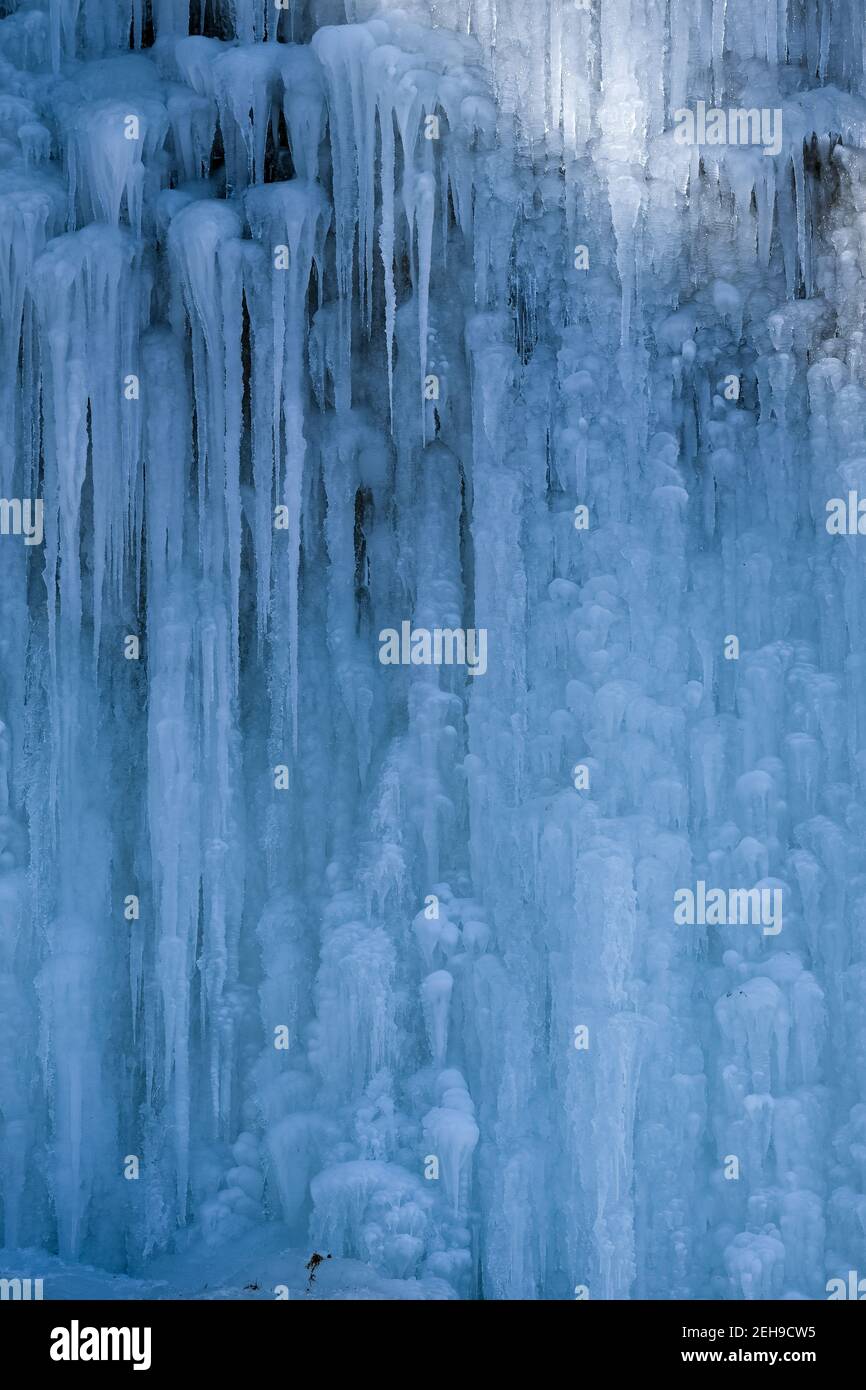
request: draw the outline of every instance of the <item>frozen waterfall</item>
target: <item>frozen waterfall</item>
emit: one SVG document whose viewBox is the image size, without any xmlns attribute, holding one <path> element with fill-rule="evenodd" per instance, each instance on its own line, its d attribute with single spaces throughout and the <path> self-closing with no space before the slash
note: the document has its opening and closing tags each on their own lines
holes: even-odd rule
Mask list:
<svg viewBox="0 0 866 1390">
<path fill-rule="evenodd" d="M 301 1297 L 311 1252 L 322 1252 L 317 1297 L 490 1300 L 827 1298 L 828 1281 L 866 1270 L 866 8 L 858 0 L 111 0 L 0 0 L 0 1243 L 0 1272 L 44 1277 L 46 1291 L 239 1296 Z"/>
</svg>

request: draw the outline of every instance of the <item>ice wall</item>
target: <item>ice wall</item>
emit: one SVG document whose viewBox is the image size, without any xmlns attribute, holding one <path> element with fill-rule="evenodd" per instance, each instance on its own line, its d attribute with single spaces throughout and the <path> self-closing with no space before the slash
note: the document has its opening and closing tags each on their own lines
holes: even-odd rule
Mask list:
<svg viewBox="0 0 866 1390">
<path fill-rule="evenodd" d="M 136 1275 L 156 1256 L 225 1248 L 282 1223 L 287 1245 L 361 1263 L 413 1296 L 502 1299 L 824 1297 L 827 1280 L 866 1267 L 866 631 L 858 488 L 866 489 L 866 21 L 860 0 L 410 0 L 400 9 L 359 0 L 7 0 L 0 10 L 0 1194 L 5 1243 Z M 380 660 L 383 631 L 485 633 L 485 666 Z M 675 902 L 705 885 L 725 898 L 725 914 L 677 921 Z M 729 905 L 777 904 L 776 916 L 731 922 Z"/>
</svg>

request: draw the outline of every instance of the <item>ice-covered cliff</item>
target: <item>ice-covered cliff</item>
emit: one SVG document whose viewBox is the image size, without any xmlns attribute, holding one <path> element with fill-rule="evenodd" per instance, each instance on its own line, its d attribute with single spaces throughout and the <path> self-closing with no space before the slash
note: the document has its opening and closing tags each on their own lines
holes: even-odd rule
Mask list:
<svg viewBox="0 0 866 1390">
<path fill-rule="evenodd" d="M 400 7 L 344 0 L 7 0 L 0 10 L 0 1203 L 8 1267 L 85 1288 L 84 1266 L 194 1291 L 240 1261 L 272 1297 L 304 1289 L 310 1251 L 332 1254 L 314 1284 L 322 1296 L 518 1299 L 824 1297 L 828 1279 L 866 1268 L 866 522 L 866 259 L 866 13 L 860 0 L 408 0 Z"/>
</svg>

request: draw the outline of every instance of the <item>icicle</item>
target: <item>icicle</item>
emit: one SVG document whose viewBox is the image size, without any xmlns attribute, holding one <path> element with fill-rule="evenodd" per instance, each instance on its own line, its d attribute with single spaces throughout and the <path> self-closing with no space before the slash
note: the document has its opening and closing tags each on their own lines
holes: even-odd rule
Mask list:
<svg viewBox="0 0 866 1390">
<path fill-rule="evenodd" d="M 298 585 L 301 539 L 301 511 L 305 453 L 303 372 L 306 337 L 306 298 L 313 267 L 320 279 L 324 243 L 331 221 L 331 211 L 320 185 L 293 181 L 247 190 L 245 207 L 253 234 L 263 242 L 271 257 L 271 308 L 273 328 L 273 436 L 277 483 L 282 478 L 283 496 L 288 515 L 289 626 L 291 686 L 290 695 L 293 750 L 298 751 Z"/>
<path fill-rule="evenodd" d="M 419 174 L 413 181 L 411 187 L 404 187 L 404 195 L 413 235 L 417 230 L 417 258 L 416 291 L 418 298 L 418 337 L 422 408 L 422 440 L 426 431 L 426 419 L 423 401 L 424 383 L 427 374 L 429 290 L 431 268 L 433 225 L 435 213 L 435 182 L 430 174 Z"/>
<path fill-rule="evenodd" d="M 277 47 L 271 45 L 228 48 L 213 60 L 213 80 L 226 156 L 227 175 L 232 188 L 242 188 L 248 183 L 260 182 L 264 176 L 265 151 L 273 107 L 277 96 L 279 64 Z"/>
<path fill-rule="evenodd" d="M 297 177 L 302 180 L 314 180 L 319 174 L 319 147 L 324 135 L 326 119 L 325 94 L 320 67 L 309 47 L 281 44 L 277 50 L 279 70 L 283 86 L 282 107 L 288 134 L 293 163 Z"/>
<path fill-rule="evenodd" d="M 149 287 L 142 275 L 140 245 L 123 231 L 93 226 L 54 240 L 44 251 L 34 271 L 35 294 L 43 326 L 51 344 L 51 368 L 55 394 L 54 422 L 57 476 L 58 533 L 64 558 L 61 583 L 64 624 L 72 641 L 83 617 L 78 558 L 78 524 L 87 450 L 86 414 L 88 399 L 94 484 L 93 641 L 95 656 L 99 652 L 105 579 L 110 580 L 112 596 L 120 597 L 123 560 L 137 531 L 136 515 L 140 451 L 136 404 L 124 397 L 124 380 L 136 376 L 138 330 Z M 79 383 L 79 393 L 70 399 L 65 386 L 68 379 Z M 72 325 L 79 331 L 75 342 Z"/>
<path fill-rule="evenodd" d="M 90 216 L 117 227 L 123 210 L 134 232 L 140 236 L 148 164 L 158 156 L 168 130 L 166 111 L 160 104 L 138 98 L 129 102 L 108 101 L 85 105 L 76 116 L 70 150 L 70 194 L 73 207 L 79 191 Z"/>
<path fill-rule="evenodd" d="M 358 278 L 362 321 L 366 323 L 369 311 L 366 299 L 367 267 L 372 248 L 374 189 L 373 142 L 369 105 L 365 97 L 364 67 L 376 40 L 367 26 L 323 27 L 316 31 L 311 45 L 325 72 L 330 127 L 334 182 L 335 227 L 337 240 L 337 275 L 340 298 L 340 366 L 337 379 L 338 409 L 346 410 L 352 402 L 349 364 L 352 326 L 351 307 L 355 242 L 358 238 Z"/>
<path fill-rule="evenodd" d="M 433 1064 L 438 1069 L 444 1065 L 447 1047 L 450 999 L 453 986 L 453 977 L 447 970 L 441 970 L 427 976 L 421 987 L 427 1025 L 428 1038 L 433 1056 Z"/>
</svg>

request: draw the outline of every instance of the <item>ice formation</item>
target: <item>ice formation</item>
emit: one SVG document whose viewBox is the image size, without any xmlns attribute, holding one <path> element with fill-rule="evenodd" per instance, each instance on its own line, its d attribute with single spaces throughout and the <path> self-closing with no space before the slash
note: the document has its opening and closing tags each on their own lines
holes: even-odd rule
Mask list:
<svg viewBox="0 0 866 1390">
<path fill-rule="evenodd" d="M 240 1267 L 265 1291 L 305 1292 L 304 1260 L 329 1253 L 310 1296 L 434 1299 L 816 1298 L 866 1265 L 866 17 L 861 0 L 368 0 L 4 0 L 0 12 L 0 1199 L 3 1272 L 42 1278 L 57 1297 L 106 1287 L 136 1297 L 228 1287 Z M 486 670 L 423 655 L 434 633 L 486 634 Z M 382 662 L 379 633 L 407 627 L 407 660 Z M 687 891 L 702 909 L 678 923 L 674 896 Z M 768 900 L 778 905 L 778 932 L 759 917 Z"/>
</svg>

